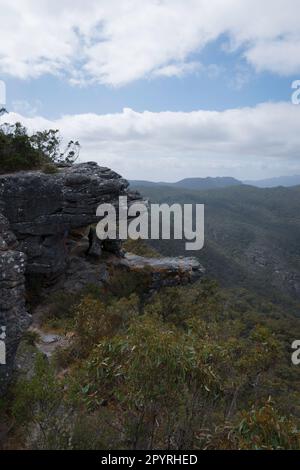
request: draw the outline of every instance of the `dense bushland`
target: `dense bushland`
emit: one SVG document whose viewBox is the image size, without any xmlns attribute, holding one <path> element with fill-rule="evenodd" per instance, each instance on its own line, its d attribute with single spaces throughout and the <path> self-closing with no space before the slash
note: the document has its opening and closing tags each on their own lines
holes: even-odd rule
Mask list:
<svg viewBox="0 0 300 470">
<path fill-rule="evenodd" d="M 117 298 L 109 292 L 90 289 L 68 313 L 68 328 L 72 331 L 73 341 L 68 349 L 59 351 L 50 363 L 38 355 L 34 373 L 19 380 L 10 391 L 10 412 L 15 420 L 20 439 L 26 447 L 45 448 L 172 449 L 232 449 L 292 449 L 300 447 L 300 395 L 299 391 L 300 373 L 291 362 L 291 339 L 300 336 L 300 320 L 281 311 L 272 304 L 262 302 L 245 290 L 223 290 L 213 282 L 206 281 L 189 287 L 166 288 L 150 299 L 142 301 L 136 294 Z"/>
</svg>

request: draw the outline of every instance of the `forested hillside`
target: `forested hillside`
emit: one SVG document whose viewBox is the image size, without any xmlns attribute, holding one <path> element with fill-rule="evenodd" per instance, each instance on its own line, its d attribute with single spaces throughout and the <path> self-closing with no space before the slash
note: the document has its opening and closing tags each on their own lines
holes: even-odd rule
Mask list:
<svg viewBox="0 0 300 470">
<path fill-rule="evenodd" d="M 217 279 L 223 286 L 232 287 L 244 287 L 292 309 L 297 313 L 300 296 L 300 187 L 288 188 L 281 187 L 269 189 L 260 189 L 245 185 L 215 190 L 203 191 L 194 191 L 157 186 L 154 188 L 138 186 L 139 191 L 153 202 L 205 204 L 205 246 L 203 250 L 194 253 L 201 261 L 206 268 L 209 277 Z M 165 255 L 186 255 L 184 241 L 172 240 L 174 241 L 151 241 L 152 245 Z"/>
</svg>

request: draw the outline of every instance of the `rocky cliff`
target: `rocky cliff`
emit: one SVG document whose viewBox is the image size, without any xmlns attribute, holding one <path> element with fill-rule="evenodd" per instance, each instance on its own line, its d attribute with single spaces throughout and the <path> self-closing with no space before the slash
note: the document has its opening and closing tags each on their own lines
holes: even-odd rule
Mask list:
<svg viewBox="0 0 300 470">
<path fill-rule="evenodd" d="M 117 174 L 109 169 L 100 167 L 94 163 L 87 163 L 64 169 L 55 175 L 47 175 L 40 172 L 27 172 L 0 176 L 0 201 L 2 201 L 4 214 L 9 221 L 10 227 L 19 242 L 19 250 L 27 254 L 27 273 L 45 274 L 53 277 L 65 270 L 67 258 L 66 243 L 72 239 L 72 231 L 89 226 L 97 221 L 96 210 L 99 204 L 106 202 L 115 203 L 120 195 L 127 195 L 129 200 L 136 199 L 137 193 L 128 192 L 128 183 Z"/>
<path fill-rule="evenodd" d="M 6 353 L 6 359 L 1 357 L 0 366 L 0 395 L 4 390 L 11 373 L 14 357 L 18 344 L 23 333 L 30 323 L 30 316 L 26 310 L 25 305 L 25 267 L 26 255 L 17 249 L 17 241 L 14 235 L 10 230 L 8 220 L 0 213 L 0 325 L 1 331 L 5 332 L 5 347 L 1 349 Z"/>
<path fill-rule="evenodd" d="M 21 336 L 30 323 L 30 317 L 25 307 L 25 279 L 38 283 L 41 279 L 51 284 L 74 286 L 93 281 L 98 282 L 108 275 L 101 257 L 101 249 L 112 252 L 115 260 L 120 259 L 121 245 L 118 241 L 106 242 L 104 248 L 89 232 L 89 227 L 97 221 L 96 210 L 100 203 L 117 203 L 120 195 L 127 195 L 129 203 L 141 198 L 138 193 L 129 191 L 128 182 L 119 175 L 109 169 L 100 167 L 95 163 L 85 163 L 62 169 L 52 175 L 39 172 L 23 172 L 0 176 L 0 327 L 6 327 L 6 344 L 7 354 L 5 367 L 0 365 L 0 392 L 4 390 L 12 370 L 16 350 Z M 155 288 L 163 279 L 162 285 L 170 285 L 196 279 L 203 273 L 199 263 L 167 260 L 154 263 L 153 276 Z M 83 256 L 76 256 L 76 248 L 83 238 L 87 239 L 89 234 L 89 255 L 93 254 L 100 258 L 99 263 L 91 263 Z M 127 268 L 140 270 L 143 264 L 150 264 L 145 260 L 132 258 L 122 262 Z"/>
</svg>

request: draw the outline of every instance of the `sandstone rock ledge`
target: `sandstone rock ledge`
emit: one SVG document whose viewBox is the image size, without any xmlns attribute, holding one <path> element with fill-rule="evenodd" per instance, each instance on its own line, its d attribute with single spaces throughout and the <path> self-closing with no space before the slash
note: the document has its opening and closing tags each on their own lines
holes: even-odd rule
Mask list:
<svg viewBox="0 0 300 470">
<path fill-rule="evenodd" d="M 162 258 L 150 258 L 138 256 L 131 253 L 126 253 L 124 258 L 115 260 L 114 263 L 130 271 L 140 272 L 142 276 L 146 270 L 152 276 L 152 283 L 151 288 L 156 290 L 162 287 L 168 287 L 187 284 L 198 280 L 204 275 L 205 271 L 201 264 L 196 259 L 191 257 L 189 258 L 178 257 L 172 258 L 168 257 Z"/>
</svg>

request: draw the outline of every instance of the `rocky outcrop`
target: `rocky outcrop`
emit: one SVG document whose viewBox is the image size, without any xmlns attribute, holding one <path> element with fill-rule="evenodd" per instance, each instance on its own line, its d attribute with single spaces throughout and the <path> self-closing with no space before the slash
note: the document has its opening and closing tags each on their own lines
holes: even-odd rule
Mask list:
<svg viewBox="0 0 300 470">
<path fill-rule="evenodd" d="M 9 221 L 11 229 L 19 241 L 19 249 L 27 254 L 27 273 L 34 273 L 54 276 L 64 272 L 68 255 L 67 244 L 72 238 L 72 231 L 89 226 L 97 221 L 96 210 L 99 204 L 107 202 L 115 203 L 120 195 L 127 195 L 130 201 L 138 197 L 137 193 L 128 192 L 128 183 L 117 174 L 109 169 L 100 167 L 95 163 L 86 163 L 63 169 L 55 175 L 49 175 L 38 172 L 24 172 L 11 175 L 0 176 L 0 201 L 3 201 L 4 213 Z"/>
<path fill-rule="evenodd" d="M 150 290 L 157 290 L 163 287 L 169 287 L 186 284 L 194 282 L 202 277 L 205 271 L 199 262 L 194 258 L 186 258 L 182 257 L 174 258 L 149 258 L 135 255 L 127 252 L 123 259 L 115 259 L 114 264 L 127 270 L 137 272 L 142 276 L 146 273 L 150 274 L 151 277 Z"/>
<path fill-rule="evenodd" d="M 132 255 L 123 256 L 120 241 L 116 240 L 100 243 L 91 227 L 97 222 L 96 208 L 103 203 L 117 204 L 119 196 L 127 196 L 129 204 L 141 199 L 139 194 L 128 190 L 128 182 L 116 173 L 95 163 L 86 163 L 60 169 L 56 174 L 45 174 L 39 171 L 18 173 L 0 176 L 0 327 L 5 327 L 7 358 L 7 365 L 0 365 L 0 393 L 4 390 L 12 371 L 15 353 L 22 334 L 30 323 L 30 316 L 25 309 L 25 281 L 45 280 L 50 287 L 65 289 L 75 293 L 88 283 L 100 284 L 109 282 L 107 265 L 114 260 L 122 267 L 140 272 L 142 277 L 145 267 L 151 271 L 152 289 L 188 282 L 199 278 L 203 272 L 201 266 L 192 259 L 166 259 L 160 260 L 140 258 Z M 102 255 L 103 250 L 110 253 L 104 262 Z"/>
</svg>

